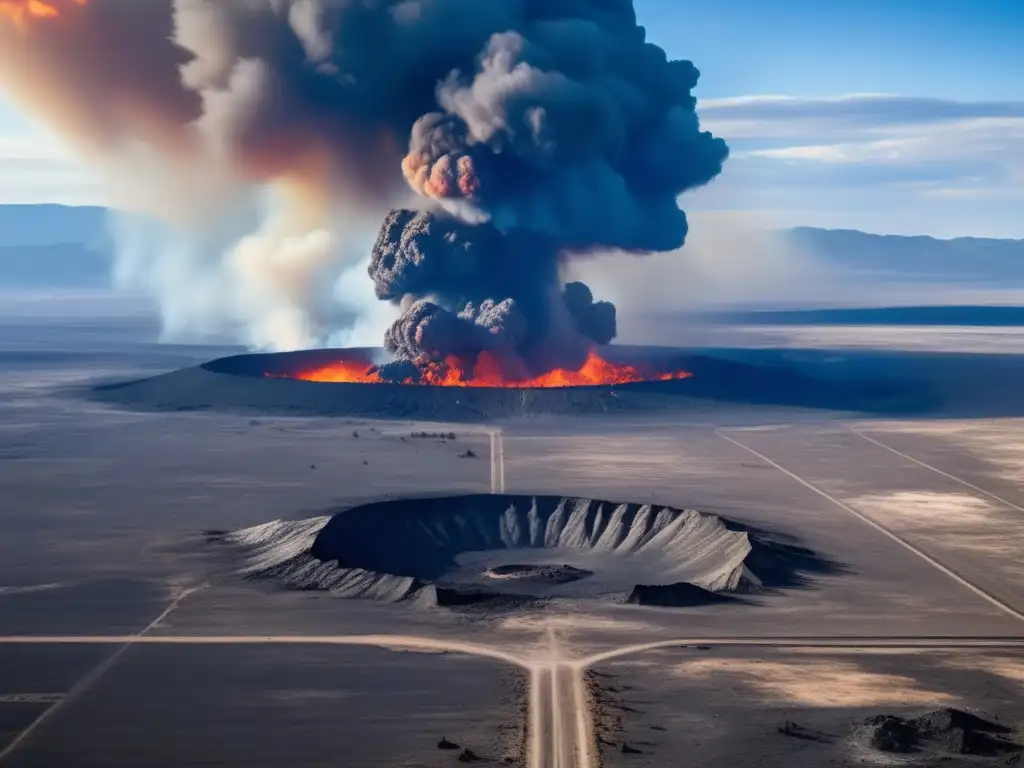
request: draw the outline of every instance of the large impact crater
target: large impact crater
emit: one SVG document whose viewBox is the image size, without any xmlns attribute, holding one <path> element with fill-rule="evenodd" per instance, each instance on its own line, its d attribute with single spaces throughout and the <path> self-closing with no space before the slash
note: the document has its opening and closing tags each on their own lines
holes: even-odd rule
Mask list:
<svg viewBox="0 0 1024 768">
<path fill-rule="evenodd" d="M 550 496 L 466 495 L 450 497 L 391 500 L 362 505 L 327 517 L 295 522 L 275 522 L 230 534 L 227 539 L 252 551 L 248 576 L 275 578 L 296 589 L 327 589 L 339 596 L 449 606 L 497 601 L 510 604 L 545 599 L 582 599 L 664 606 L 690 606 L 730 600 L 735 594 L 800 585 L 807 573 L 828 570 L 832 565 L 792 540 L 697 511 L 653 505 Z"/>
</svg>

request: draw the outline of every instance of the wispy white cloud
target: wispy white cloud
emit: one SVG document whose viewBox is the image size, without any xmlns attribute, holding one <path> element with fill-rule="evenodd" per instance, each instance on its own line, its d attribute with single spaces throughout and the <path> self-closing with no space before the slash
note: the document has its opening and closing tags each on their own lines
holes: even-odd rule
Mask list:
<svg viewBox="0 0 1024 768">
<path fill-rule="evenodd" d="M 21 133 L 16 135 L 0 136 L 0 204 L 55 202 L 70 204 L 103 203 L 103 193 L 101 181 L 95 172 L 75 158 L 74 154 L 57 140 L 43 133 Z"/>
<path fill-rule="evenodd" d="M 863 140 L 828 143 L 800 144 L 786 147 L 752 150 L 744 154 L 753 157 L 833 163 L 859 163 L 910 164 L 938 163 L 976 169 L 978 163 L 994 163 L 1007 170 L 1024 167 L 1024 117 L 990 117 L 961 119 L 914 125 L 889 126 L 885 128 L 873 127 Z M 885 137 L 876 138 L 879 133 Z"/>
<path fill-rule="evenodd" d="M 780 95 L 753 95 L 703 100 L 698 105 L 703 126 L 728 140 L 734 152 L 721 178 L 706 188 L 683 197 L 686 209 L 754 212 L 777 226 L 801 224 L 947 236 L 962 234 L 1024 237 L 1024 218 L 1019 214 L 1024 197 L 1024 101 L 974 102 L 884 94 L 861 93 L 825 98 L 808 98 Z M 0 135 L 0 203 L 60 202 L 70 204 L 103 204 L 105 199 L 100 174 L 75 158 L 57 139 L 44 133 L 19 130 L 16 135 Z"/>
<path fill-rule="evenodd" d="M 700 206 L 811 212 L 813 222 L 841 220 L 845 225 L 890 232 L 896 218 L 902 231 L 947 235 L 963 234 L 1024 236 L 1024 219 L 1018 213 L 1024 194 L 1024 101 L 974 102 L 880 94 L 854 94 L 829 98 L 759 95 L 702 101 L 699 106 L 703 125 L 728 140 L 734 152 L 720 181 L 694 197 Z"/>
<path fill-rule="evenodd" d="M 830 98 L 806 98 L 790 96 L 756 95 L 704 100 L 699 103 L 702 122 L 717 133 L 734 140 L 759 140 L 816 135 L 826 131 L 832 136 L 877 133 L 891 127 L 907 127 L 979 119 L 1024 118 L 1024 101 L 975 102 L 885 94 L 849 94 Z"/>
</svg>

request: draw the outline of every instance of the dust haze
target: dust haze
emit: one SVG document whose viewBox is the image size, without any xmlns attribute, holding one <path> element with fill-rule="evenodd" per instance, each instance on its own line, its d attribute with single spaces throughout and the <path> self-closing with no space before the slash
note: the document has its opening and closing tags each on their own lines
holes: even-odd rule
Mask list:
<svg viewBox="0 0 1024 768">
<path fill-rule="evenodd" d="M 820 259 L 818 255 L 801 246 L 769 218 L 739 212 L 691 212 L 691 226 L 686 245 L 681 249 L 627 262 L 607 253 L 573 263 L 570 274 L 586 281 L 619 308 L 620 336 L 624 341 L 652 343 L 678 343 L 686 330 L 686 314 L 751 307 L 819 306 L 830 302 L 844 304 L 849 298 L 849 287 L 844 287 L 843 272 Z"/>
</svg>

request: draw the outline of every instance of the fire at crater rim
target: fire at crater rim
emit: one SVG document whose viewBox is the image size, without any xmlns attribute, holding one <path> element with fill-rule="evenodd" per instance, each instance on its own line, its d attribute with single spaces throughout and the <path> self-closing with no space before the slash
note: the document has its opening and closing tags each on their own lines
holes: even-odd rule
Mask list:
<svg viewBox="0 0 1024 768">
<path fill-rule="evenodd" d="M 313 365 L 284 373 L 267 371 L 263 374 L 268 378 L 300 380 L 310 382 L 376 385 L 435 386 L 439 387 L 520 389 L 605 387 L 654 382 L 676 381 L 689 378 L 693 375 L 685 370 L 660 371 L 648 366 L 608 361 L 593 350 L 578 370 L 555 369 L 534 377 L 522 379 L 511 379 L 504 376 L 497 361 L 486 353 L 481 353 L 473 365 L 469 366 L 454 357 L 440 363 L 428 363 L 417 367 L 415 374 L 399 380 L 384 378 L 379 366 L 364 360 L 340 359 L 331 363 Z"/>
</svg>

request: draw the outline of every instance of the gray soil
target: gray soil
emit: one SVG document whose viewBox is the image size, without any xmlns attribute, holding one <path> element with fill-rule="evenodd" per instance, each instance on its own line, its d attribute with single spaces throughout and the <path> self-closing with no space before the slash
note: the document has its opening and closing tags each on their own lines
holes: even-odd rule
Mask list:
<svg viewBox="0 0 1024 768">
<path fill-rule="evenodd" d="M 648 653 L 597 668 L 589 676 L 592 693 L 598 703 L 600 751 L 604 766 L 665 766 L 684 754 L 692 764 L 715 768 L 756 765 L 765 768 L 872 765 L 964 768 L 975 766 L 1012 764 L 1020 759 L 1024 722 L 1024 697 L 1015 676 L 1024 670 L 1024 656 L 982 651 L 931 653 L 855 653 L 808 649 L 779 650 L 691 649 Z M 901 726 L 900 749 L 892 749 L 893 741 L 879 740 L 879 731 L 893 730 L 882 723 Z"/>
<path fill-rule="evenodd" d="M 89 692 L 87 701 L 58 710 L 46 727 L 52 738 L 41 738 L 3 763 L 7 766 L 48 768 L 63 764 L 100 768 L 179 768 L 187 765 L 250 766 L 337 766 L 341 755 L 344 765 L 371 768 L 389 765 L 429 765 L 438 758 L 436 744 L 442 736 L 494 762 L 521 751 L 515 690 L 521 684 L 515 671 L 476 659 L 392 653 L 381 649 L 306 647 L 195 647 L 134 647 Z M 0 704 L 0 729 L 4 728 L 5 705 Z"/>
<path fill-rule="evenodd" d="M 230 354 L 231 350 L 154 345 L 125 321 L 96 321 L 0 328 L 0 635 L 121 635 L 141 632 L 174 604 L 150 635 L 248 637 L 402 634 L 482 643 L 525 654 L 541 649 L 547 628 L 559 634 L 567 653 L 581 655 L 643 642 L 779 636 L 1020 637 L 1021 622 L 828 499 L 719 435 L 731 435 L 843 503 L 859 510 L 1016 609 L 1024 609 L 1019 507 L 1024 503 L 1012 446 L 1021 426 L 1014 420 L 948 422 L 940 435 L 926 422 L 864 423 L 837 412 L 737 406 L 728 396 L 693 409 L 580 418 L 539 416 L 487 425 L 502 428 L 509 496 L 623 499 L 730 521 L 748 532 L 775 531 L 840 568 L 804 574 L 795 585 L 743 595 L 735 601 L 668 608 L 587 599 L 573 606 L 528 606 L 483 620 L 474 612 L 409 609 L 376 600 L 336 600 L 331 592 L 282 590 L 278 582 L 238 578 L 243 562 L 213 532 L 250 530 L 273 520 L 295 525 L 313 516 L 390 499 L 478 495 L 489 490 L 488 435 L 473 426 L 301 415 L 290 417 L 272 397 L 265 411 L 212 407 L 218 387 L 201 378 L 187 395 L 205 411 L 180 412 L 166 391 L 138 410 L 77 397 L 93 381 L 139 381 Z M 115 766 L 245 765 L 250 766 L 454 766 L 465 747 L 488 758 L 522 757 L 523 679 L 507 666 L 465 656 L 284 643 L 180 646 L 134 645 L 102 668 L 121 645 L 22 643 L 0 646 L 0 731 L 9 742 L 43 712 L 49 715 L 2 765 Z M 632 657 L 598 666 L 621 723 L 604 753 L 606 766 L 695 764 L 736 768 L 806 768 L 898 762 L 907 755 L 867 752 L 854 731 L 870 718 L 888 714 L 911 720 L 947 705 L 1014 728 L 1019 742 L 1021 661 L 1008 652 L 975 649 L 957 654 L 819 655 L 747 650 L 743 669 L 713 665 L 737 652 L 691 650 Z M 970 500 L 972 515 L 911 516 L 905 504 L 872 507 L 865 500 L 910 493 Z M 539 565 L 517 553 L 483 562 L 474 577 L 500 566 L 532 566 L 526 573 L 592 574 L 565 585 L 567 589 L 601 579 L 603 571 L 561 556 Z M 855 426 L 1007 501 L 998 501 L 865 441 L 845 428 Z M 941 765 L 978 765 L 991 758 L 945 754 Z M 830 743 L 779 732 L 789 721 L 793 733 L 835 736 Z M 410 439 L 411 433 L 451 433 L 458 439 Z M 629 586 L 656 587 L 661 579 L 635 578 Z M 461 749 L 437 750 L 443 736 Z M 708 663 L 679 668 L 691 656 Z M 978 444 L 960 441 L 982 429 Z"/>
</svg>

